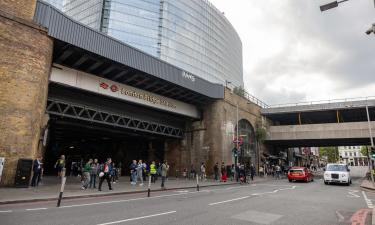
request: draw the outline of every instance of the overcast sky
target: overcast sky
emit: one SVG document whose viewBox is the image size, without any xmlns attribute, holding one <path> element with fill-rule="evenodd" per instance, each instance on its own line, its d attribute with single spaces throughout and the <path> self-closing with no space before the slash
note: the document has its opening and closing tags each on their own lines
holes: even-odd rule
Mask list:
<svg viewBox="0 0 375 225">
<path fill-rule="evenodd" d="M 320 4 L 328 3 L 333 0 L 210 0 L 219 10 L 224 12 L 226 16 L 238 32 L 242 41 L 243 49 L 244 81 L 246 90 L 269 104 L 273 104 L 355 97 L 375 96 L 375 38 L 373 34 L 369 36 L 364 33 L 375 21 L 375 10 L 373 0 L 352 0 L 340 4 L 338 8 L 321 13 L 319 9 Z"/>
</svg>

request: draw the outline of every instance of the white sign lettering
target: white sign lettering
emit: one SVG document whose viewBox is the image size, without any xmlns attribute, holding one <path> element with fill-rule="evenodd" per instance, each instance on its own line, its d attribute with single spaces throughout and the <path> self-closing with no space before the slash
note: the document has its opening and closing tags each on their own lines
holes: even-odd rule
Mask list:
<svg viewBox="0 0 375 225">
<path fill-rule="evenodd" d="M 195 82 L 195 76 L 192 74 L 185 71 L 183 71 L 182 76 L 183 78 L 188 79 L 193 82 Z"/>
</svg>

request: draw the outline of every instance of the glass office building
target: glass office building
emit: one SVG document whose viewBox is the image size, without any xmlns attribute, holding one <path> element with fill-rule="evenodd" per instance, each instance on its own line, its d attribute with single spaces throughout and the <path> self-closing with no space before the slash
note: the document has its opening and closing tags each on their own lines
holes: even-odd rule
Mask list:
<svg viewBox="0 0 375 225">
<path fill-rule="evenodd" d="M 233 27 L 221 12 L 216 9 L 208 0 L 89 0 L 65 0 L 63 12 L 84 24 L 101 31 L 126 43 L 174 65 L 192 74 L 212 82 L 225 84 L 227 80 L 237 86 L 243 86 L 242 49 L 241 40 Z"/>
</svg>

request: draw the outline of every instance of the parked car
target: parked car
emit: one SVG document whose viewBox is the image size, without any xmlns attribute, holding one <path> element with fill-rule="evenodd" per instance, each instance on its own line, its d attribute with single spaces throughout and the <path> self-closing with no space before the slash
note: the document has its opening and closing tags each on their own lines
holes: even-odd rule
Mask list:
<svg viewBox="0 0 375 225">
<path fill-rule="evenodd" d="M 327 164 L 326 168 L 323 170 L 325 170 L 324 175 L 324 182 L 326 185 L 332 183 L 343 183 L 349 186 L 352 183 L 350 175 L 350 170 L 346 164 Z"/>
<path fill-rule="evenodd" d="M 288 172 L 288 178 L 289 182 L 296 181 L 303 181 L 307 182 L 314 181 L 312 172 L 308 169 L 305 167 L 291 167 Z"/>
</svg>

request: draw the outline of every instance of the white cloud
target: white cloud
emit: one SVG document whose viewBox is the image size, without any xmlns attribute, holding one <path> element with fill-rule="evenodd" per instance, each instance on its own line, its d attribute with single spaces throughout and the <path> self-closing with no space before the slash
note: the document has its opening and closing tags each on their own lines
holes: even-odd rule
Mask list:
<svg viewBox="0 0 375 225">
<path fill-rule="evenodd" d="M 244 80 L 245 86 L 251 93 L 270 104 L 298 101 L 344 98 L 375 95 L 374 91 L 370 91 L 375 85 L 375 59 L 374 55 L 375 35 L 368 36 L 363 33 L 375 20 L 375 9 L 372 0 L 353 0 L 340 4 L 338 8 L 321 13 L 318 6 L 331 1 L 328 0 L 301 1 L 291 0 L 238 0 L 234 1 L 222 0 L 210 0 L 219 10 L 224 11 L 226 16 L 233 25 L 241 37 L 243 48 Z"/>
</svg>

